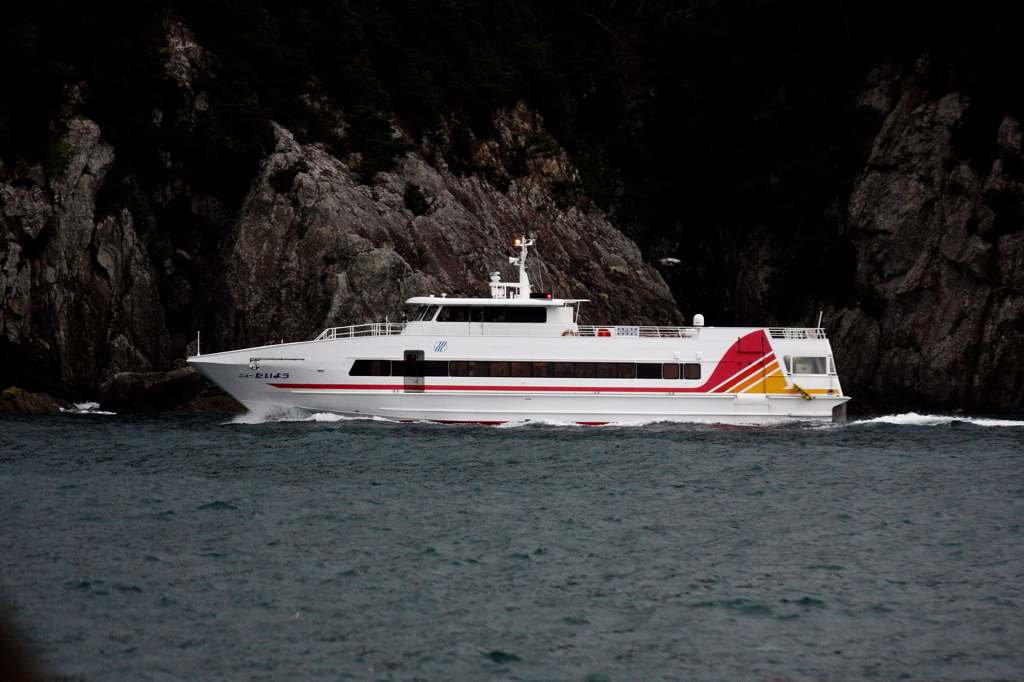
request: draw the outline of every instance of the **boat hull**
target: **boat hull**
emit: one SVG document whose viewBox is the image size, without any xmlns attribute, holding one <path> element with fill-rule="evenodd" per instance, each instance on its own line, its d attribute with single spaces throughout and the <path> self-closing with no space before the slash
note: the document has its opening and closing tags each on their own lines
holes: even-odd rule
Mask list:
<svg viewBox="0 0 1024 682">
<path fill-rule="evenodd" d="M 469 396 L 437 391 L 430 391 L 420 394 L 345 393 L 294 396 L 290 399 L 266 402 L 242 401 L 252 412 L 267 413 L 289 409 L 298 409 L 311 412 L 327 412 L 352 417 L 377 417 L 399 421 L 423 421 L 492 424 L 529 421 L 543 421 L 594 424 L 664 421 L 733 424 L 763 424 L 799 421 L 834 422 L 833 408 L 844 404 L 849 398 L 817 399 L 809 401 L 789 396 L 767 396 L 760 405 L 740 404 L 732 396 L 627 396 L 612 394 L 527 395 L 479 394 Z"/>
<path fill-rule="evenodd" d="M 516 338 L 462 339 L 430 335 L 397 335 L 317 341 L 254 348 L 189 358 L 189 363 L 251 410 L 260 414 L 293 409 L 358 417 L 378 417 L 391 420 L 473 423 L 497 423 L 541 420 L 590 424 L 650 421 L 669 421 L 738 424 L 760 424 L 799 421 L 827 422 L 845 420 L 845 401 L 836 376 L 807 377 L 799 390 L 790 385 L 773 353 L 787 352 L 786 342 L 806 354 L 809 344 L 830 353 L 827 340 L 776 341 L 777 349 L 761 342 L 762 329 L 702 331 L 702 338 Z M 678 362 L 703 357 L 706 368 L 703 381 L 648 379 L 571 379 L 504 377 L 459 377 L 351 376 L 354 360 L 385 357 L 396 363 L 414 347 L 428 360 L 507 358 L 515 360 Z M 739 369 L 720 369 L 735 362 Z"/>
</svg>

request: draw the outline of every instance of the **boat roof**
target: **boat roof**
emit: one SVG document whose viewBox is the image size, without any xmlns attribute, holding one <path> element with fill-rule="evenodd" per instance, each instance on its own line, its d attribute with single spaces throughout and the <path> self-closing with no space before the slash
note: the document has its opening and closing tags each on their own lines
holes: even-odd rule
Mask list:
<svg viewBox="0 0 1024 682">
<path fill-rule="evenodd" d="M 515 298 L 465 298 L 430 296 L 412 297 L 406 301 L 406 305 L 467 305 L 492 307 L 497 306 L 535 306 L 558 307 L 570 304 L 589 301 L 589 299 L 570 299 L 536 298 L 525 299 Z"/>
</svg>

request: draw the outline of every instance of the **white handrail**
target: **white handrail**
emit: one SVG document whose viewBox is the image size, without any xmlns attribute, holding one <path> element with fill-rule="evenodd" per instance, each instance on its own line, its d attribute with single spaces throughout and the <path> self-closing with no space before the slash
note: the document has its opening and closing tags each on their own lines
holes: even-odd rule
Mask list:
<svg viewBox="0 0 1024 682">
<path fill-rule="evenodd" d="M 700 333 L 700 327 L 653 326 L 577 325 L 574 330 L 579 334 L 572 334 L 573 326 L 565 330 L 558 325 L 490 323 L 479 326 L 454 323 L 440 323 L 423 325 L 408 329 L 406 323 L 389 323 L 385 322 L 329 328 L 322 331 L 315 341 L 332 340 L 342 338 L 387 336 L 405 333 L 433 335 L 442 333 L 455 336 L 564 336 L 597 337 L 607 336 L 653 338 L 696 338 Z M 781 339 L 827 339 L 824 328 L 769 328 L 770 338 Z"/>
<path fill-rule="evenodd" d="M 699 334 L 699 329 L 691 327 L 661 326 L 632 326 L 598 325 L 579 325 L 579 336 L 587 337 L 610 336 L 619 336 L 653 338 L 696 338 Z"/>
<path fill-rule="evenodd" d="M 769 331 L 771 338 L 790 339 L 826 339 L 827 337 L 824 328 L 817 327 L 815 328 L 770 328 Z"/>
<path fill-rule="evenodd" d="M 315 340 L 317 341 L 330 340 L 341 338 L 368 336 L 383 336 L 401 334 L 405 327 L 405 323 L 369 323 L 371 324 L 355 325 L 343 327 L 338 327 L 325 329 Z"/>
</svg>

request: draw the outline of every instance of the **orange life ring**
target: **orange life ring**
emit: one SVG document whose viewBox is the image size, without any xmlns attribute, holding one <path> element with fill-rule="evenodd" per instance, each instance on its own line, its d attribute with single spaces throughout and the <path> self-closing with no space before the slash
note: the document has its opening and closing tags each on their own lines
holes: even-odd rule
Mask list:
<svg viewBox="0 0 1024 682">
<path fill-rule="evenodd" d="M 571 329 L 566 329 L 562 334 L 563 338 L 565 336 L 579 336 L 579 332 Z"/>
</svg>

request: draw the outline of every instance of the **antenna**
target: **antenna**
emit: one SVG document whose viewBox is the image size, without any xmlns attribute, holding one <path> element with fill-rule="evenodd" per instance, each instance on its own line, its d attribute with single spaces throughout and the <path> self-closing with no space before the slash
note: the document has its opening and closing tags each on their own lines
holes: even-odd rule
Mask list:
<svg viewBox="0 0 1024 682">
<path fill-rule="evenodd" d="M 820 311 L 816 329 L 820 329 L 823 315 L 823 311 Z"/>
<path fill-rule="evenodd" d="M 526 270 L 526 262 L 528 254 L 528 247 L 535 243 L 535 239 L 527 239 L 524 235 L 520 238 L 515 240 L 515 244 L 521 247 L 521 253 L 519 258 L 510 258 L 510 263 L 519 265 L 519 279 L 518 294 L 517 298 L 522 299 L 529 299 L 532 290 Z"/>
<path fill-rule="evenodd" d="M 197 349 L 196 356 L 200 356 L 201 354 L 200 337 L 201 332 L 197 330 Z"/>
</svg>

